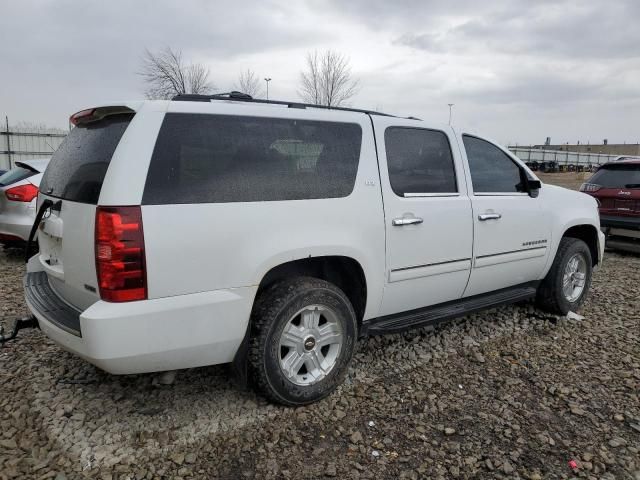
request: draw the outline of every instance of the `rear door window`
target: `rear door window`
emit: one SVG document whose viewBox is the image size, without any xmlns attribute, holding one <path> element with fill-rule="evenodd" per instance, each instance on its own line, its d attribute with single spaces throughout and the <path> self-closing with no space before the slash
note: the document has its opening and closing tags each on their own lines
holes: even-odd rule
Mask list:
<svg viewBox="0 0 640 480">
<path fill-rule="evenodd" d="M 240 116 L 176 113 L 168 113 L 160 130 L 151 161 L 143 197 L 143 204 L 218 203 L 333 198 L 348 196 L 353 190 L 358 167 L 363 132 L 359 124 Z"/>
<path fill-rule="evenodd" d="M 590 178 L 589 183 L 600 185 L 601 187 L 608 188 L 640 188 L 640 164 L 625 164 L 621 165 L 609 165 L 601 168 Z"/>
<path fill-rule="evenodd" d="M 134 114 L 118 114 L 108 116 L 101 120 L 77 126 L 72 130 L 52 157 L 43 177 L 40 188 L 42 193 L 55 197 L 82 203 L 97 204 L 106 172 L 116 148 L 132 118 Z"/>
<path fill-rule="evenodd" d="M 8 186 L 18 182 L 26 179 L 36 174 L 37 172 L 33 170 L 21 167 L 16 167 L 0 175 L 0 187 Z"/>
<path fill-rule="evenodd" d="M 449 194 L 457 192 L 456 179 L 452 153 L 446 134 L 440 131 L 402 127 L 390 127 L 385 130 L 385 142 L 390 183 L 393 190 L 398 196 L 411 196 L 411 194 Z"/>
</svg>

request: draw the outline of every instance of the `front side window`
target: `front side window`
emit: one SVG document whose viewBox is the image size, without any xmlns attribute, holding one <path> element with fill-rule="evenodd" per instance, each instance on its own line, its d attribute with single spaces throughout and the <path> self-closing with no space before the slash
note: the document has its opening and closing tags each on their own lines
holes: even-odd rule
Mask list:
<svg viewBox="0 0 640 480">
<path fill-rule="evenodd" d="M 219 203 L 311 199 L 346 197 L 353 191 L 358 167 L 363 132 L 358 124 L 241 116 L 176 113 L 168 113 L 160 130 L 151 161 L 143 196 L 143 204 Z"/>
<path fill-rule="evenodd" d="M 525 188 L 520 167 L 507 155 L 496 146 L 484 140 L 464 134 L 463 139 L 471 175 L 474 193 L 509 193 L 524 192 Z"/>
<path fill-rule="evenodd" d="M 457 192 L 455 171 L 451 149 L 446 134 L 440 131 L 405 127 L 390 127 L 385 130 L 385 140 L 389 177 L 392 190 L 399 196 L 403 197 L 412 194 L 441 194 Z"/>
</svg>

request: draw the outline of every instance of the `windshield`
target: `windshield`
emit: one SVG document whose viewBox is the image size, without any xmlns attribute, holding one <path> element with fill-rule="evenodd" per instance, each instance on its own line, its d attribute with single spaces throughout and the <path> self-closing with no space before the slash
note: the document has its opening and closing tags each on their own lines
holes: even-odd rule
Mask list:
<svg viewBox="0 0 640 480">
<path fill-rule="evenodd" d="M 26 168 L 20 167 L 15 167 L 0 176 L 0 187 L 7 186 L 28 178 L 36 174 L 37 172 Z"/>
<path fill-rule="evenodd" d="M 607 165 L 596 172 L 588 182 L 606 188 L 640 188 L 640 164 L 621 164 L 619 165 Z"/>
<path fill-rule="evenodd" d="M 52 157 L 42 180 L 40 190 L 44 194 L 63 199 L 84 203 L 97 204 L 104 179 L 113 154 L 134 114 L 119 114 L 108 116 L 101 120 L 78 126 L 72 130 Z"/>
</svg>

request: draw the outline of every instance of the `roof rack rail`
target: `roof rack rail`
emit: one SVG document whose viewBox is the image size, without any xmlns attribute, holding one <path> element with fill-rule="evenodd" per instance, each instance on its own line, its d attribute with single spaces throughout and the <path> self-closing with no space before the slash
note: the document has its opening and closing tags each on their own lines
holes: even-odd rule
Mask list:
<svg viewBox="0 0 640 480">
<path fill-rule="evenodd" d="M 179 94 L 170 99 L 173 101 L 186 101 L 207 102 L 213 100 L 228 100 L 254 103 L 280 105 L 284 105 L 290 108 L 300 108 L 298 109 L 315 108 L 329 110 L 344 111 L 362 113 L 366 114 L 393 117 L 394 115 L 387 114 L 370 110 L 349 108 L 345 107 L 335 107 L 322 105 L 293 102 L 259 99 L 255 99 L 249 95 L 238 91 L 210 95 L 192 94 Z"/>
</svg>

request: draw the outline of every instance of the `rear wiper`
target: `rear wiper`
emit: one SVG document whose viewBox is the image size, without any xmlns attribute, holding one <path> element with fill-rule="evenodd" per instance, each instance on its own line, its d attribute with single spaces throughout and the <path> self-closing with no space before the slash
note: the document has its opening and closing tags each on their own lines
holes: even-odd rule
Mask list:
<svg viewBox="0 0 640 480">
<path fill-rule="evenodd" d="M 640 183 L 636 183 L 632 184 L 627 184 L 626 183 L 625 188 L 640 188 Z"/>
</svg>

